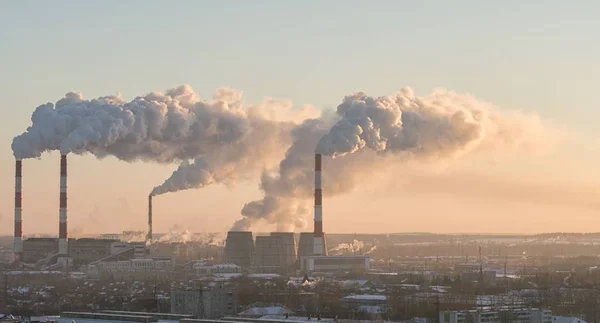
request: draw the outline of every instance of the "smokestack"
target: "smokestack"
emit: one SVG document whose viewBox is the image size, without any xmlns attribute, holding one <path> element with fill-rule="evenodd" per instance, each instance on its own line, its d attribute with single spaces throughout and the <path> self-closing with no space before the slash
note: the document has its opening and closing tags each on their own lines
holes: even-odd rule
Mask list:
<svg viewBox="0 0 600 323">
<path fill-rule="evenodd" d="M 15 209 L 14 216 L 15 214 L 14 232 L 14 245 L 13 250 L 15 258 L 15 262 L 21 262 L 23 250 L 22 245 L 22 160 L 16 160 L 15 177 Z"/>
<path fill-rule="evenodd" d="M 314 255 L 325 255 L 323 226 L 322 219 L 322 193 L 321 168 L 322 154 L 315 154 L 315 178 L 314 219 L 314 249 L 313 251 Z"/>
<path fill-rule="evenodd" d="M 60 195 L 59 218 L 59 249 L 58 251 L 60 255 L 68 255 L 67 226 L 67 155 L 61 155 L 60 168 Z"/>
<path fill-rule="evenodd" d="M 148 198 L 148 230 L 146 238 L 146 247 L 149 248 L 150 245 L 152 241 L 152 194 L 150 194 Z M 149 249 L 146 250 L 149 252 Z"/>
</svg>

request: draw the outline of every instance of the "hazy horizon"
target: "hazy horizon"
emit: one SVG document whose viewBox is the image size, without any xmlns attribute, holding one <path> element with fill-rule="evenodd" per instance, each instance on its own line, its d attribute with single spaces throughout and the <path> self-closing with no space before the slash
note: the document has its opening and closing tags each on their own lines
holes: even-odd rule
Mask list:
<svg viewBox="0 0 600 323">
<path fill-rule="evenodd" d="M 591 40 L 600 38 L 600 29 L 593 13 L 600 9 L 597 2 L 582 2 L 576 7 L 560 1 L 549 1 L 543 6 L 516 2 L 402 3 L 384 0 L 376 5 L 358 1 L 296 4 L 267 1 L 230 5 L 189 1 L 141 1 L 89 3 L 63 0 L 61 6 L 29 1 L 0 3 L 0 60 L 7 62 L 0 72 L 3 101 L 0 105 L 0 175 L 0 235 L 13 233 L 14 175 L 13 138 L 28 129 L 34 109 L 48 102 L 55 103 L 69 92 L 82 92 L 86 100 L 119 93 L 125 102 L 154 91 L 162 92 L 188 83 L 202 99 L 210 99 L 218 88 L 229 87 L 243 92 L 243 103 L 256 106 L 275 98 L 282 114 L 318 113 L 338 106 L 347 95 L 360 90 L 373 97 L 389 95 L 410 86 L 418 97 L 425 97 L 440 87 L 471 96 L 494 107 L 509 119 L 516 113 L 539 120 L 541 130 L 524 123 L 498 130 L 500 138 L 512 129 L 527 145 L 515 147 L 490 146 L 473 155 L 431 163 L 391 159 L 361 171 L 355 186 L 332 197 L 324 190 L 324 232 L 370 233 L 403 232 L 525 234 L 552 232 L 600 232 L 600 173 L 594 171 L 600 161 L 600 139 L 595 131 L 600 109 L 594 95 L 595 85 L 600 83 L 600 44 Z M 122 162 L 111 156 L 100 160 L 93 156 L 69 154 L 69 231 L 71 236 L 146 229 L 147 195 L 176 169 L 179 163 Z M 263 198 L 260 173 L 252 172 L 228 183 L 164 194 L 154 199 L 154 232 L 167 232 L 176 226 L 193 232 L 226 232 L 240 217 L 244 204 Z M 59 152 L 23 160 L 23 235 L 44 234 L 58 235 Z M 276 227 L 262 221 L 253 226 L 253 231 L 270 232 Z M 296 231 L 312 231 L 312 209 L 305 216 L 307 227 Z M 269 159 L 269 167 L 278 164 L 286 149 Z M 251 165 L 260 171 L 263 165 Z"/>
</svg>

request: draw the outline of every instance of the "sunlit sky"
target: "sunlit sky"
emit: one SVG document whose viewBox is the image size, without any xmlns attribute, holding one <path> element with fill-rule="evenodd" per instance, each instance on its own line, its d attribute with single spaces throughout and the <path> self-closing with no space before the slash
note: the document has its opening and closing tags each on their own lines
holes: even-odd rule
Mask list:
<svg viewBox="0 0 600 323">
<path fill-rule="evenodd" d="M 64 1 L 0 1 L 0 148 L 0 234 L 13 233 L 14 160 L 10 146 L 13 137 L 27 129 L 33 109 L 40 104 L 57 101 L 68 91 L 81 91 L 88 98 L 118 93 L 128 99 L 153 91 L 162 91 L 181 84 L 189 84 L 204 97 L 210 97 L 216 88 L 226 85 L 243 91 L 246 103 L 259 102 L 264 96 L 292 100 L 295 105 L 311 104 L 318 108 L 335 107 L 346 94 L 361 90 L 378 97 L 410 85 L 421 96 L 438 86 L 470 94 L 504 108 L 536 113 L 550 124 L 568 133 L 568 140 L 545 157 L 515 156 L 487 165 L 462 165 L 461 172 L 468 180 L 431 179 L 428 183 L 399 188 L 393 175 L 378 177 L 354 193 L 325 200 L 325 230 L 329 232 L 499 232 L 600 231 L 599 163 L 597 125 L 600 118 L 597 87 L 600 82 L 600 23 L 598 19 L 600 3 L 596 1 L 496 1 L 147 1 Z M 129 164 L 110 158 L 99 161 L 90 156 L 72 156 L 69 165 L 69 229 L 72 235 L 145 228 L 146 199 L 150 190 L 165 179 L 177 165 Z M 257 180 L 228 188 L 221 185 L 157 197 L 154 209 L 155 232 L 165 232 L 176 226 L 194 231 L 226 231 L 237 218 L 244 203 L 261 197 Z M 58 232 L 59 155 L 46 153 L 41 160 L 24 161 L 24 235 Z"/>
</svg>

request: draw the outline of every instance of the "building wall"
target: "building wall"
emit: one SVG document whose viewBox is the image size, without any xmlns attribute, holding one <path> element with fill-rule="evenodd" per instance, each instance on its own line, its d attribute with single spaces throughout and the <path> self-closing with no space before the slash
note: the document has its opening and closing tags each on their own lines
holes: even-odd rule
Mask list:
<svg viewBox="0 0 600 323">
<path fill-rule="evenodd" d="M 99 260 L 108 256 L 111 255 L 111 245 L 115 242 L 114 240 L 81 238 L 83 239 L 69 239 L 69 256 L 73 258 L 73 264 L 77 266 L 88 264 L 94 261 Z"/>
<path fill-rule="evenodd" d="M 217 319 L 226 316 L 237 315 L 237 305 L 235 289 L 222 286 L 211 288 L 197 288 L 186 290 L 173 290 L 171 293 L 171 313 L 193 315 L 200 318 L 209 319 Z"/>
<path fill-rule="evenodd" d="M 58 239 L 54 238 L 29 238 L 23 242 L 23 262 L 28 263 L 34 263 L 51 255 L 58 253 Z"/>
<path fill-rule="evenodd" d="M 303 261 L 303 270 L 311 272 L 332 272 L 339 271 L 362 272 L 368 271 L 370 267 L 370 257 L 366 256 L 314 256 L 308 257 Z"/>
</svg>

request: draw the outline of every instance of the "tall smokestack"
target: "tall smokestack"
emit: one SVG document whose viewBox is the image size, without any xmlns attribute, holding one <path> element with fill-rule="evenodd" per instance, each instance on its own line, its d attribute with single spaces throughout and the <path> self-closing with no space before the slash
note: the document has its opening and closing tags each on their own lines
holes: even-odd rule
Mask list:
<svg viewBox="0 0 600 323">
<path fill-rule="evenodd" d="M 59 249 L 58 251 L 60 255 L 68 255 L 67 226 L 67 155 L 61 155 L 60 168 L 60 195 L 59 218 Z"/>
<path fill-rule="evenodd" d="M 16 262 L 20 262 L 22 258 L 23 249 L 22 244 L 22 160 L 16 160 L 15 177 L 15 211 L 14 213 L 15 217 L 14 230 L 14 245 L 13 250 Z"/>
<path fill-rule="evenodd" d="M 313 251 L 314 255 L 325 255 L 324 238 L 322 218 L 322 193 L 321 168 L 322 154 L 315 154 L 315 183 L 314 216 L 314 249 Z"/>
<path fill-rule="evenodd" d="M 150 194 L 148 198 L 148 230 L 146 238 L 146 247 L 149 248 L 150 245 L 152 241 L 152 194 Z M 148 251 L 149 249 L 147 249 L 147 253 Z"/>
</svg>

